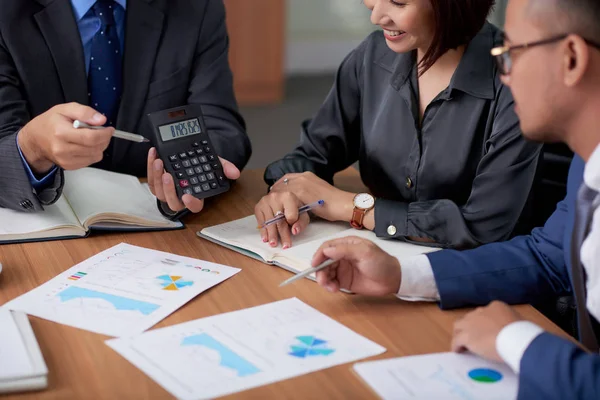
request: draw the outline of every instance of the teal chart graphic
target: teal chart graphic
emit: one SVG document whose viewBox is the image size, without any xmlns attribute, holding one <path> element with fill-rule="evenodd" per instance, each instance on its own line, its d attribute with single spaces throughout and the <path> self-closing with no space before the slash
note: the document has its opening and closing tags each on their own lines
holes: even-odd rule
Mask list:
<svg viewBox="0 0 600 400">
<path fill-rule="evenodd" d="M 327 341 L 317 338 L 314 336 L 297 336 L 296 339 L 299 343 L 291 346 L 291 350 L 288 354 L 295 357 L 300 358 L 304 358 L 316 356 L 327 356 L 335 352 L 335 350 L 328 347 L 327 345 Z"/>
<path fill-rule="evenodd" d="M 468 375 L 471 379 L 477 382 L 484 383 L 495 383 L 501 381 L 503 377 L 501 373 L 492 369 L 488 369 L 482 368 L 480 369 L 474 369 L 469 372 Z"/>
<path fill-rule="evenodd" d="M 100 299 L 110 303 L 118 310 L 127 310 L 138 311 L 145 315 L 149 315 L 160 307 L 159 305 L 113 295 L 74 286 L 72 286 L 57 294 L 62 302 L 65 302 L 76 299 Z"/>
<path fill-rule="evenodd" d="M 188 286 L 193 286 L 193 281 L 187 281 L 183 280 L 181 276 L 162 275 L 157 277 L 163 290 L 173 291 L 177 291 Z"/>
<path fill-rule="evenodd" d="M 237 371 L 238 377 L 244 377 L 258 373 L 260 370 L 255 366 L 209 335 L 205 333 L 185 337 L 180 345 L 185 346 L 201 346 L 216 351 L 220 356 L 220 365 L 224 367 Z"/>
</svg>

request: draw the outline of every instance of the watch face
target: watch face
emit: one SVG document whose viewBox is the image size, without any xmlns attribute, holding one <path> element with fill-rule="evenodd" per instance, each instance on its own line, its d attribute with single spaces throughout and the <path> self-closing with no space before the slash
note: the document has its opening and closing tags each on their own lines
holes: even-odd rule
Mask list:
<svg viewBox="0 0 600 400">
<path fill-rule="evenodd" d="M 354 199 L 354 206 L 361 209 L 369 209 L 373 207 L 375 202 L 375 199 L 370 194 L 364 193 L 362 193 L 357 195 Z"/>
</svg>

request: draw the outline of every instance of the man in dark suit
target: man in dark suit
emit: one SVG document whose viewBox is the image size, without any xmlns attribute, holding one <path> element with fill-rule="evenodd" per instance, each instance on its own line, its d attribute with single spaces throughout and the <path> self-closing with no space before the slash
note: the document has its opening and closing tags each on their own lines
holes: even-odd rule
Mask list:
<svg viewBox="0 0 600 400">
<path fill-rule="evenodd" d="M 524 134 L 535 141 L 566 142 L 577 155 L 570 169 L 567 196 L 543 227 L 508 242 L 491 244 L 466 252 L 445 250 L 417 257 L 398 260 L 384 252 L 371 242 L 351 237 L 325 243 L 314 256 L 313 266 L 329 258 L 338 262 L 317 274 L 318 283 L 333 292 L 343 288 L 360 294 L 379 295 L 395 294 L 412 300 L 439 301 L 443 309 L 492 303 L 469 314 L 456 322 L 452 347 L 456 351 L 469 351 L 493 360 L 506 362 L 520 377 L 519 399 L 600 399 L 600 357 L 598 353 L 600 337 L 600 181 L 600 128 L 598 124 L 600 97 L 600 2 L 593 0 L 510 0 L 507 12 L 505 48 L 493 49 L 503 72 L 503 82 L 511 87 Z M 592 353 L 586 352 L 572 342 L 547 333 L 533 323 L 524 321 L 504 303 L 528 303 L 571 293 L 576 299 L 579 341 Z"/>
<path fill-rule="evenodd" d="M 229 179 L 236 179 L 249 158 L 251 151 L 243 120 L 238 112 L 232 86 L 232 77 L 228 62 L 228 40 L 225 23 L 225 12 L 222 0 L 97 0 L 0 0 L 0 146 L 0 206 L 25 211 L 38 211 L 57 200 L 61 193 L 64 178 L 63 169 L 77 169 L 91 165 L 109 170 L 142 176 L 148 175 L 150 187 L 164 204 L 163 210 L 172 213 L 187 208 L 196 212 L 201 211 L 204 202 L 185 194 L 182 201 L 176 197 L 173 178 L 164 172 L 162 162 L 156 159 L 156 152 L 147 145 L 111 138 L 114 127 L 149 137 L 150 127 L 143 121 L 147 113 L 189 104 L 201 104 L 209 134 Z M 94 125 L 108 126 L 102 130 L 73 129 L 72 124 L 75 119 Z"/>
</svg>

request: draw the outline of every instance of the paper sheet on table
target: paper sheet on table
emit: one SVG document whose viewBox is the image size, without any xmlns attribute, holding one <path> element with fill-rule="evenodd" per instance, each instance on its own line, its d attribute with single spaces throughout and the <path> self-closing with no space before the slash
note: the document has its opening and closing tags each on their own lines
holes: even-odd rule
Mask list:
<svg viewBox="0 0 600 400">
<path fill-rule="evenodd" d="M 134 337 L 110 340 L 106 343 L 153 379 L 173 395 L 181 399 L 207 399 L 225 395 L 383 353 L 385 349 L 352 331 L 297 299 L 293 298 L 248 309 L 218 315 L 148 332 Z"/>
<path fill-rule="evenodd" d="M 518 378 L 508 366 L 501 364 L 490 362 L 470 354 L 440 353 L 420 356 L 403 357 L 355 364 L 354 369 L 357 373 L 383 400 L 429 400 L 433 399 L 456 400 L 505 400 L 516 399 L 518 388 Z"/>
<path fill-rule="evenodd" d="M 6 308 L 22 311 L 41 318 L 111 336 L 133 335 L 145 331 L 178 309 L 199 294 L 220 283 L 239 272 L 239 269 L 195 259 L 121 243 L 82 262 L 35 289 L 5 304 Z"/>
</svg>

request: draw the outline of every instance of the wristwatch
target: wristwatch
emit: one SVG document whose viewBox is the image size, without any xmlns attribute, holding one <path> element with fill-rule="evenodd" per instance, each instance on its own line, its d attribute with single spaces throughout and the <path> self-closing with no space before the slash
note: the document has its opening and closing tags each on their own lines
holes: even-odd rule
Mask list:
<svg viewBox="0 0 600 400">
<path fill-rule="evenodd" d="M 363 229 L 363 222 L 365 214 L 370 210 L 374 208 L 375 200 L 373 196 L 367 193 L 359 193 L 354 197 L 353 201 L 354 207 L 351 221 L 350 222 L 351 226 L 356 229 Z"/>
</svg>

